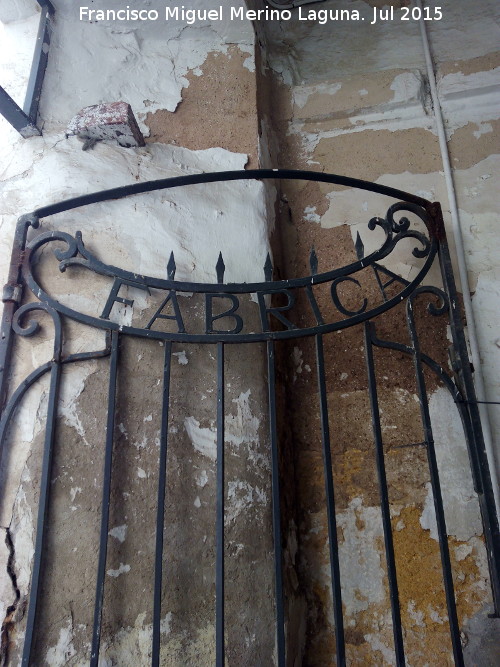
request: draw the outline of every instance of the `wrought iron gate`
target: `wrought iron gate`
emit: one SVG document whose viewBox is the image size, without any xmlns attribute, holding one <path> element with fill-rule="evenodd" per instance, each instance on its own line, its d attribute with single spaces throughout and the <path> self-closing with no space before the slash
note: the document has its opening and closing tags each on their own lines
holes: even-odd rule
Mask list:
<svg viewBox="0 0 500 667">
<path fill-rule="evenodd" d="M 444 510 L 424 373 L 429 368 L 449 391 L 458 408 L 466 438 L 474 487 L 479 500 L 491 578 L 491 585 L 496 614 L 500 604 L 500 542 L 494 500 L 456 289 L 439 205 L 401 191 L 349 178 L 312 172 L 277 170 L 257 170 L 195 175 L 147 182 L 88 195 L 46 206 L 20 218 L 16 232 L 9 277 L 3 293 L 4 311 L 1 334 L 1 419 L 0 436 L 4 467 L 9 432 L 17 410 L 30 388 L 47 374 L 49 385 L 37 527 L 22 665 L 36 664 L 33 647 L 42 579 L 62 367 L 84 360 L 109 357 L 109 371 L 100 533 L 90 665 L 98 665 L 105 583 L 114 441 L 116 432 L 117 377 L 120 361 L 120 341 L 126 337 L 159 341 L 164 344 L 161 428 L 156 514 L 152 654 L 152 665 L 160 664 L 160 635 L 164 557 L 164 506 L 167 489 L 167 453 L 172 343 L 205 344 L 216 350 L 217 377 L 215 614 L 216 620 L 216 665 L 225 665 L 224 583 L 225 579 L 224 521 L 226 492 L 224 483 L 225 345 L 264 343 L 266 350 L 271 462 L 277 664 L 287 665 L 285 596 L 283 576 L 281 485 L 279 430 L 276 396 L 276 346 L 280 341 L 311 337 L 315 340 L 317 385 L 323 456 L 337 665 L 346 664 L 346 654 L 331 447 L 336 444 L 330 432 L 327 396 L 324 336 L 358 324 L 363 325 L 369 395 L 392 616 L 394 649 L 397 665 L 405 665 L 405 644 L 400 605 L 374 356 L 374 348 L 392 349 L 413 360 L 424 441 L 430 475 L 454 663 L 462 666 L 463 660 Z M 291 279 L 274 279 L 270 255 L 265 263 L 263 282 L 230 284 L 224 283 L 225 262 L 221 254 L 215 268 L 217 283 L 204 284 L 175 280 L 176 264 L 172 253 L 168 262 L 166 279 L 146 276 L 109 265 L 86 247 L 83 234 L 54 230 L 33 234 L 41 219 L 87 205 L 158 190 L 240 179 L 302 179 L 367 190 L 397 200 L 383 217 L 370 218 L 368 230 L 381 229 L 385 238 L 379 248 L 366 256 L 360 236 L 355 244 L 357 260 L 343 267 L 320 271 L 315 250 L 310 251 L 310 275 Z M 83 313 L 51 296 L 37 276 L 36 263 L 41 252 L 52 245 L 60 271 L 85 270 L 110 280 L 108 298 L 101 313 Z M 421 351 L 415 318 L 415 300 L 424 293 L 430 297 L 429 313 L 448 318 L 452 337 L 451 372 Z M 54 333 L 52 357 L 23 379 L 17 387 L 10 388 L 11 362 L 15 355 L 17 339 L 36 335 L 41 326 L 32 318 L 38 311 L 52 319 Z M 124 286 L 136 289 L 152 300 L 152 317 L 141 326 L 119 323 L 115 316 L 116 304 L 133 304 L 119 292 Z M 106 347 L 93 352 L 66 352 L 64 329 L 70 320 L 105 332 Z M 423 260 L 413 280 L 406 280 L 382 264 L 403 238 L 415 240 L 414 257 Z M 377 332 L 377 317 L 405 301 L 410 344 L 380 338 Z M 204 309 L 204 329 L 192 328 L 178 296 L 183 293 L 198 294 Z M 258 305 L 259 324 L 249 323 L 241 310 L 242 299 L 252 294 Z M 440 263 L 442 288 L 421 285 L 435 260 Z M 363 291 L 366 271 L 376 278 L 378 298 Z M 294 316 L 299 299 L 310 310 L 305 320 Z M 326 313 L 320 291 L 329 295 L 330 307 Z M 357 297 L 345 297 L 345 287 L 357 290 Z"/>
</svg>

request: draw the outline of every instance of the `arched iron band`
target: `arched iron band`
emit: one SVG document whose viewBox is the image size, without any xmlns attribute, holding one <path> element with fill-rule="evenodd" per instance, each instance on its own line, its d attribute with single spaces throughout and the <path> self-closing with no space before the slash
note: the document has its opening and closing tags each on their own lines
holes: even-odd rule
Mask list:
<svg viewBox="0 0 500 667">
<path fill-rule="evenodd" d="M 430 245 L 430 251 L 422 268 L 413 281 L 409 283 L 399 294 L 378 306 L 340 321 L 302 329 L 296 328 L 279 331 L 268 331 L 243 333 L 231 333 L 220 331 L 216 331 L 212 333 L 174 333 L 122 325 L 108 320 L 94 317 L 77 312 L 53 299 L 35 282 L 30 272 L 26 277 L 26 281 L 29 287 L 39 299 L 48 304 L 60 313 L 84 324 L 102 329 L 115 330 L 125 334 L 155 340 L 168 340 L 176 342 L 211 343 L 221 342 L 230 343 L 248 343 L 272 340 L 299 338 L 340 330 L 371 319 L 392 308 L 409 296 L 429 271 L 437 251 L 436 243 L 433 238 Z M 266 294 L 272 293 L 272 283 L 262 283 L 262 287 Z"/>
<path fill-rule="evenodd" d="M 30 217 L 42 218 L 83 206 L 143 193 L 189 185 L 239 180 L 267 180 L 272 179 L 306 180 L 327 183 L 364 190 L 415 204 L 427 210 L 433 205 L 427 200 L 407 192 L 367 181 L 334 174 L 326 174 L 318 172 L 302 170 L 270 169 L 261 170 L 246 170 L 226 171 L 189 175 L 155 180 L 123 186 L 73 198 L 54 204 L 35 209 Z"/>
<path fill-rule="evenodd" d="M 389 207 L 386 219 L 373 217 L 368 224 L 369 229 L 374 230 L 377 226 L 384 230 L 386 237 L 381 247 L 365 257 L 342 267 L 328 271 L 292 279 L 272 280 L 249 283 L 204 283 L 164 279 L 148 276 L 105 264 L 85 248 L 81 232 L 77 231 L 74 237 L 64 232 L 47 232 L 36 237 L 28 245 L 29 252 L 26 258 L 28 273 L 31 258 L 34 252 L 44 244 L 57 240 L 67 243 L 68 251 L 57 250 L 55 254 L 60 261 L 60 268 L 63 272 L 70 265 L 80 265 L 98 274 L 137 283 L 146 287 L 181 292 L 246 294 L 260 292 L 277 292 L 287 289 L 317 285 L 361 271 L 391 254 L 397 244 L 405 238 L 413 238 L 422 244 L 423 250 L 415 248 L 412 255 L 422 258 L 429 254 L 434 237 L 431 233 L 431 219 L 422 208 L 413 204 L 398 202 Z M 394 220 L 394 214 L 400 211 L 409 211 L 418 216 L 424 223 L 429 232 L 430 240 L 418 231 L 407 230 L 403 220 L 399 223 Z M 82 258 L 75 257 L 79 252 Z"/>
</svg>

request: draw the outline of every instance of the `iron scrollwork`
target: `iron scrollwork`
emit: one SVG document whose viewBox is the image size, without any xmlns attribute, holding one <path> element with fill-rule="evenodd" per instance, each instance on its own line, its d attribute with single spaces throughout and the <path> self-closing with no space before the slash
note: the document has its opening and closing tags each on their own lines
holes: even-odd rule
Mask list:
<svg viewBox="0 0 500 667">
<path fill-rule="evenodd" d="M 368 230 L 382 229 L 385 238 L 379 248 L 365 257 L 361 244 L 356 245 L 358 260 L 342 267 L 318 273 L 318 259 L 313 248 L 310 260 L 310 274 L 304 277 L 286 280 L 273 280 L 273 264 L 268 254 L 264 266 L 265 281 L 254 283 L 224 283 L 224 263 L 221 253 L 215 267 L 218 283 L 208 284 L 175 280 L 175 259 L 172 253 L 168 262 L 166 279 L 143 275 L 106 264 L 97 257 L 85 246 L 81 232 L 76 232 L 74 237 L 64 232 L 47 232 L 38 236 L 29 244 L 24 269 L 27 285 L 37 297 L 56 311 L 73 319 L 95 327 L 111 330 L 118 330 L 131 335 L 156 339 L 191 342 L 212 342 L 218 341 L 238 343 L 307 336 L 338 330 L 372 318 L 389 309 L 411 294 L 419 285 L 433 262 L 437 249 L 428 214 L 421 205 L 410 202 L 398 202 L 389 207 L 385 218 L 373 217 L 368 224 Z M 61 303 L 44 290 L 33 273 L 34 259 L 39 248 L 55 241 L 63 241 L 67 247 L 53 250 L 61 272 L 76 266 L 113 279 L 105 304 L 100 314 L 81 313 Z M 153 290 L 161 291 L 153 317 L 138 326 L 125 326 L 113 320 L 113 305 L 118 302 L 132 307 L 134 300 L 120 295 L 120 289 L 126 285 L 146 292 L 152 300 Z M 410 238 L 419 242 L 412 252 L 414 257 L 425 260 L 416 277 L 410 282 L 393 274 L 379 263 L 389 256 L 401 241 Z M 363 294 L 363 286 L 358 278 L 368 266 L 389 274 L 399 283 L 400 290 L 382 303 L 370 303 L 370 296 Z M 205 295 L 205 332 L 195 334 L 181 309 L 178 295 L 187 292 Z M 259 308 L 260 331 L 246 332 L 244 318 L 240 310 L 240 300 L 245 295 L 254 295 Z M 299 326 L 294 320 L 294 308 L 299 290 L 304 290 L 315 321 L 313 326 Z M 359 306 L 353 307 L 343 303 L 338 290 L 339 286 L 346 283 L 353 284 L 361 291 Z M 314 293 L 314 287 L 329 283 L 333 314 L 321 311 Z M 409 212 L 418 217 L 425 225 L 428 235 L 410 226 L 410 220 L 404 216 L 396 221 L 396 213 Z M 174 332 L 157 329 L 160 320 L 172 320 L 178 329 Z M 222 312 L 215 313 L 214 302 L 218 302 Z M 284 305 L 276 305 L 279 299 L 284 300 Z"/>
</svg>

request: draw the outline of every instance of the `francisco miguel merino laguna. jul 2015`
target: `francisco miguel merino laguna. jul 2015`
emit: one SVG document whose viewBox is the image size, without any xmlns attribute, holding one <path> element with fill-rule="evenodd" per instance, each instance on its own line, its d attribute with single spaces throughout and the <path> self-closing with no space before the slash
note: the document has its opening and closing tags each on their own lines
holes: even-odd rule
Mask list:
<svg viewBox="0 0 500 667">
<path fill-rule="evenodd" d="M 285 9 L 273 9 L 268 7 L 257 10 L 246 9 L 242 7 L 225 7 L 221 5 L 216 8 L 206 9 L 198 9 L 188 8 L 181 6 L 165 6 L 164 21 L 178 21 L 191 25 L 198 21 L 221 21 L 227 17 L 232 21 L 288 21 L 292 19 L 292 11 Z M 122 9 L 97 10 L 83 5 L 79 10 L 79 18 L 83 21 L 157 21 L 161 19 L 160 11 L 153 9 L 132 9 L 128 5 Z M 306 9 L 300 6 L 295 16 L 300 21 L 309 21 L 316 22 L 322 25 L 329 22 L 346 21 L 364 21 L 372 17 L 361 16 L 359 10 L 337 9 Z M 374 7 L 372 22 L 394 20 L 394 8 L 384 12 Z M 404 8 L 407 12 L 407 17 L 401 16 L 400 20 L 408 20 L 415 18 L 409 13 L 409 8 Z"/>
</svg>

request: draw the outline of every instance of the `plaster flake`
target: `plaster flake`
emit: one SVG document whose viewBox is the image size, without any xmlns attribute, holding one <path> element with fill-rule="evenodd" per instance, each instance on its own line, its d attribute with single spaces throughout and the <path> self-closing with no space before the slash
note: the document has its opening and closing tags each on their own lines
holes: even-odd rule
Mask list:
<svg viewBox="0 0 500 667">
<path fill-rule="evenodd" d="M 440 96 L 445 99 L 455 96 L 470 96 L 475 94 L 479 91 L 491 91 L 495 94 L 495 89 L 500 83 L 500 66 L 489 70 L 465 74 L 458 72 L 450 73 L 442 76 L 438 82 L 438 88 Z M 497 96 L 499 91 L 496 91 Z"/>
<path fill-rule="evenodd" d="M 446 614 L 444 617 L 441 617 L 439 613 L 430 606 L 429 605 L 428 610 L 429 616 L 433 622 L 440 624 L 443 624 L 448 621 L 448 618 Z"/>
<path fill-rule="evenodd" d="M 35 535 L 33 511 L 27 499 L 24 487 L 21 485 L 19 488 L 12 513 L 12 520 L 10 526 L 10 532 L 15 554 L 15 567 L 17 579 L 17 584 L 22 596 L 27 594 L 29 588 L 31 577 L 31 564 L 35 550 L 34 543 Z"/>
<path fill-rule="evenodd" d="M 109 531 L 109 535 L 113 537 L 122 543 L 125 541 L 128 527 L 127 524 L 122 524 L 124 525 L 116 526 Z"/>
<path fill-rule="evenodd" d="M 82 492 L 82 488 L 80 487 L 74 487 L 70 489 L 70 496 L 71 502 L 74 502 L 77 494 Z"/>
<path fill-rule="evenodd" d="M 59 413 L 63 418 L 65 423 L 70 427 L 74 428 L 86 446 L 90 446 L 86 438 L 85 430 L 80 419 L 78 412 L 78 398 L 84 390 L 86 381 L 90 375 L 96 371 L 97 365 L 95 361 L 78 364 L 74 364 L 70 370 L 64 374 L 64 380 L 61 391 L 59 409 Z"/>
<path fill-rule="evenodd" d="M 69 620 L 67 628 L 61 628 L 59 634 L 59 638 L 56 646 L 49 648 L 45 656 L 46 663 L 52 667 L 64 667 L 72 657 L 76 655 L 76 650 L 73 644 L 73 629 L 71 620 Z"/>
<path fill-rule="evenodd" d="M 250 508 L 260 508 L 261 510 L 267 506 L 267 494 L 265 490 L 252 485 L 245 481 L 228 481 L 226 512 L 223 523 L 227 526 L 234 522 L 236 518 L 244 511 Z"/>
<path fill-rule="evenodd" d="M 200 426 L 200 422 L 196 420 L 193 416 L 191 416 L 184 419 L 184 426 L 188 436 L 195 450 L 212 461 L 216 460 L 217 447 L 216 442 L 216 430 L 213 428 L 204 428 Z"/>
<path fill-rule="evenodd" d="M 246 392 L 242 392 L 239 396 L 231 401 L 237 406 L 237 411 L 236 415 L 225 415 L 225 440 L 234 446 L 239 447 L 244 444 L 258 444 L 258 432 L 260 424 L 260 420 L 252 413 L 250 406 L 250 397 L 251 391 L 249 388 Z"/>
<path fill-rule="evenodd" d="M 121 563 L 118 569 L 108 569 L 107 574 L 111 577 L 116 578 L 120 576 L 122 574 L 127 573 L 129 572 L 131 568 L 129 564 L 125 564 Z"/>
<path fill-rule="evenodd" d="M 349 582 L 343 591 L 343 600 L 346 616 L 354 616 L 358 613 L 368 609 L 372 605 L 385 602 L 384 574 L 379 551 L 379 544 L 383 534 L 379 507 L 364 507 L 361 498 L 355 498 L 350 502 L 347 511 L 337 514 L 337 521 L 344 537 L 343 541 L 339 543 L 340 565 L 342 581 Z M 361 531 L 357 525 L 363 525 Z"/>
<path fill-rule="evenodd" d="M 496 87 L 492 90 L 469 91 L 465 90 L 460 94 L 453 94 L 441 101 L 441 105 L 444 113 L 446 124 L 446 131 L 448 138 L 452 136 L 455 131 L 472 123 L 481 126 L 485 120 L 495 120 L 499 118 L 500 95 L 499 93 L 500 87 L 497 83 Z M 479 131 L 479 133 L 473 133 L 477 140 L 484 132 Z M 475 104 L 470 104 L 471 96 L 476 98 Z"/>
<path fill-rule="evenodd" d="M 45 418 L 45 413 L 48 401 L 48 394 L 44 385 L 46 383 L 38 383 L 31 388 L 24 397 L 22 403 L 18 409 L 16 421 L 16 428 L 18 428 L 19 437 L 22 442 L 29 443 L 40 433 L 44 426 Z"/>
<path fill-rule="evenodd" d="M 320 215 L 316 213 L 316 206 L 309 206 L 304 209 L 304 214 L 303 216 L 306 221 L 318 223 L 322 220 Z"/>
<path fill-rule="evenodd" d="M 208 482 L 208 476 L 206 470 L 201 470 L 196 476 L 196 483 L 200 488 L 204 488 Z"/>
<path fill-rule="evenodd" d="M 483 372 L 487 393 L 487 400 L 498 401 L 500 396 L 500 356 L 497 342 L 500 329 L 500 310 L 498 306 L 500 299 L 500 270 L 498 266 L 482 272 L 478 278 L 472 302 L 476 322 L 482 322 L 478 330 L 478 339 L 481 357 L 487 363 L 483 363 Z M 491 425 L 491 429 L 498 451 L 500 428 L 500 411 L 496 405 L 490 405 L 488 411 Z M 498 454 L 496 465 L 499 466 Z"/>
<path fill-rule="evenodd" d="M 256 68 L 255 63 L 255 59 L 253 55 L 252 55 L 245 59 L 243 63 L 243 67 L 247 69 L 251 72 L 255 72 Z"/>
<path fill-rule="evenodd" d="M 448 534 L 461 541 L 467 541 L 473 536 L 482 535 L 482 527 L 477 497 L 473 488 L 467 451 L 462 427 L 457 410 L 446 389 L 440 387 L 430 396 L 429 407 L 433 428 L 433 433 L 436 446 L 436 456 L 440 473 L 440 480 L 445 509 L 446 522 Z M 438 540 L 431 483 L 426 483 L 427 494 L 423 511 L 420 520 L 421 527 L 429 531 L 432 539 Z"/>
<path fill-rule="evenodd" d="M 484 134 L 491 133 L 493 132 L 493 128 L 491 124 L 492 123 L 477 123 L 478 130 L 473 132 L 474 137 L 477 139 Z"/>
<path fill-rule="evenodd" d="M 292 94 L 294 104 L 301 109 L 304 108 L 311 97 L 318 94 L 333 96 L 342 88 L 342 84 L 339 82 L 330 84 L 326 83 L 309 86 L 294 86 Z"/>
<path fill-rule="evenodd" d="M 379 634 L 373 634 L 369 633 L 364 635 L 364 639 L 369 643 L 373 651 L 379 652 L 382 654 L 384 661 L 384 665 L 391 665 L 391 666 L 396 664 L 395 659 L 394 650 L 391 645 L 385 645 L 381 640 Z"/>
<path fill-rule="evenodd" d="M 409 600 L 407 606 L 408 613 L 410 617 L 418 627 L 425 627 L 424 616 L 423 612 L 416 609 L 416 605 L 414 600 Z"/>
<path fill-rule="evenodd" d="M 188 358 L 187 358 L 185 350 L 184 350 L 180 352 L 173 353 L 173 356 L 177 356 L 177 360 L 180 365 L 187 365 L 188 363 Z"/>
</svg>

